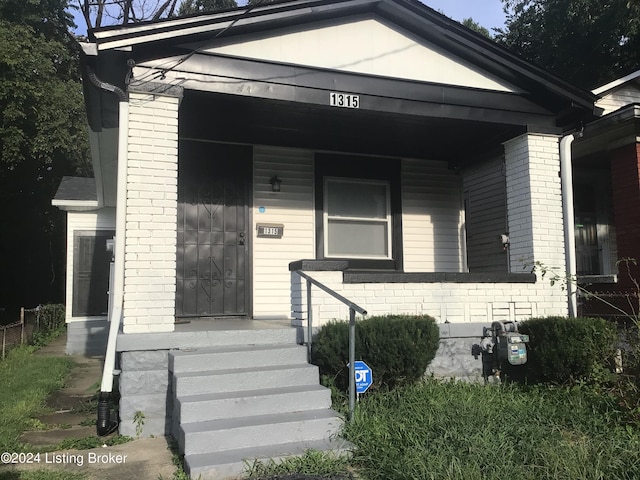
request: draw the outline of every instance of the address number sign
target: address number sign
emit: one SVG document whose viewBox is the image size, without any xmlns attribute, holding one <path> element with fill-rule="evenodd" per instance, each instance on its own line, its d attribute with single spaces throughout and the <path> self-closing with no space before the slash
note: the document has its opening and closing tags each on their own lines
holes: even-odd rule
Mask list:
<svg viewBox="0 0 640 480">
<path fill-rule="evenodd" d="M 335 92 L 330 92 L 330 100 L 329 102 L 330 106 L 338 107 L 351 108 L 359 108 L 360 104 L 359 95 Z"/>
</svg>

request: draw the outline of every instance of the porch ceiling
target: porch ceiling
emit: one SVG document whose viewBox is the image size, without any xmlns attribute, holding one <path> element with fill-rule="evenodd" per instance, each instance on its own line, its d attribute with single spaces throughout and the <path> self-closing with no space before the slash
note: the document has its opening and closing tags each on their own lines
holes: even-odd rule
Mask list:
<svg viewBox="0 0 640 480">
<path fill-rule="evenodd" d="M 373 155 L 436 159 L 455 161 L 459 165 L 471 162 L 501 147 L 501 143 L 525 131 L 523 126 L 446 118 L 442 118 L 296 104 L 292 102 L 269 100 L 194 91 L 186 91 L 180 110 L 180 137 L 226 142 L 284 146 L 326 151 L 349 152 Z"/>
</svg>

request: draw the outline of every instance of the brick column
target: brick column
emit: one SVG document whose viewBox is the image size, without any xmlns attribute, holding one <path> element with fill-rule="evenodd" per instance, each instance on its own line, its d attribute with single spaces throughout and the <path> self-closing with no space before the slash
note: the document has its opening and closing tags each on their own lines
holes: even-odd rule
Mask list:
<svg viewBox="0 0 640 480">
<path fill-rule="evenodd" d="M 507 203 L 507 210 L 510 240 L 510 265 L 512 273 L 523 272 L 524 264 L 538 261 L 562 274 L 566 270 L 565 261 L 564 236 L 561 184 L 559 173 L 559 137 L 554 135 L 526 134 L 505 142 Z"/>
<path fill-rule="evenodd" d="M 174 330 L 175 314 L 177 212 L 178 121 L 178 110 L 182 89 L 176 89 L 160 93 L 131 91 L 130 96 L 126 229 L 123 333 L 169 332 Z"/>
<path fill-rule="evenodd" d="M 634 258 L 640 263 L 640 201 L 640 144 L 636 143 L 611 151 L 611 169 L 614 219 L 618 254 L 618 258 Z M 631 288 L 632 284 L 626 272 L 626 267 L 623 266 L 620 271 L 618 288 Z M 630 265 L 632 277 L 640 279 L 640 267 Z"/>
</svg>

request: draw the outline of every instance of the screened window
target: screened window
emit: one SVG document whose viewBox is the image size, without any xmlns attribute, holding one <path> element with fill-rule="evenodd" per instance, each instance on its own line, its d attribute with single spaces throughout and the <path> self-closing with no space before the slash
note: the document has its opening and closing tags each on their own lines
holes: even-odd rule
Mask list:
<svg viewBox="0 0 640 480">
<path fill-rule="evenodd" d="M 114 236 L 114 231 L 100 231 L 96 232 L 75 232 L 74 239 L 74 270 L 72 316 L 102 316 L 107 314 L 108 308 L 109 268 L 111 256 L 106 247 L 106 241 Z"/>
<path fill-rule="evenodd" d="M 390 259 L 392 255 L 391 248 L 392 242 L 391 237 L 392 231 L 389 183 L 384 181 L 329 177 L 324 180 L 324 211 L 323 220 L 324 226 L 325 256 L 379 259 Z"/>
</svg>

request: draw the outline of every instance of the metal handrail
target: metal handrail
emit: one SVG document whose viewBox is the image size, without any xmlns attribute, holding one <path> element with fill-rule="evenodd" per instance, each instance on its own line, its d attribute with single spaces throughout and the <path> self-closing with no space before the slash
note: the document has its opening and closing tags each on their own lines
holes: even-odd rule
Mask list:
<svg viewBox="0 0 640 480">
<path fill-rule="evenodd" d="M 353 302 L 342 296 L 330 288 L 316 280 L 299 270 L 294 272 L 306 280 L 307 284 L 307 339 L 308 359 L 311 360 L 312 332 L 312 322 L 313 318 L 312 309 L 312 301 L 311 286 L 314 285 L 349 307 L 349 415 L 352 419 L 355 409 L 355 331 L 355 313 L 357 312 L 363 315 L 367 314 L 366 310 Z"/>
</svg>

